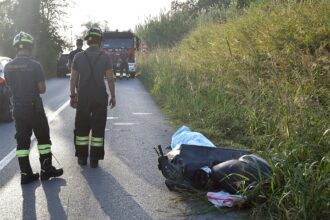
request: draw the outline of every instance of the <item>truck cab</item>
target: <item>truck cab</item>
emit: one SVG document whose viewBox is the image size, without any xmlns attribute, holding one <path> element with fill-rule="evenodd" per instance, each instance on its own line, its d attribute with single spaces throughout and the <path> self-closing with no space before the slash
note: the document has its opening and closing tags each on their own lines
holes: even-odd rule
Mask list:
<svg viewBox="0 0 330 220">
<path fill-rule="evenodd" d="M 135 77 L 136 71 L 135 50 L 139 49 L 139 38 L 135 34 L 130 31 L 125 31 L 121 32 L 117 31 L 109 31 L 103 33 L 103 40 L 101 46 L 102 50 L 106 52 L 109 56 L 113 64 L 113 70 L 116 77 L 124 78 Z"/>
</svg>

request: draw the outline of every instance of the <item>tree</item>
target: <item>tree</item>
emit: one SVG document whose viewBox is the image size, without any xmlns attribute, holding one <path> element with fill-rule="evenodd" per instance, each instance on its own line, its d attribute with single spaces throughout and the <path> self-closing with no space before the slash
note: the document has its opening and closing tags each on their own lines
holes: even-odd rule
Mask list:
<svg viewBox="0 0 330 220">
<path fill-rule="evenodd" d="M 40 31 L 37 35 L 36 49 L 37 53 L 36 56 L 39 61 L 43 64 L 46 71 L 51 75 L 55 74 L 56 68 L 56 63 L 58 56 L 63 50 L 63 48 L 68 46 L 59 32 L 60 27 L 60 22 L 62 18 L 65 14 L 64 10 L 67 6 L 66 0 L 40 0 Z"/>
<path fill-rule="evenodd" d="M 41 18 L 40 13 L 40 8 L 41 0 L 18 0 L 16 4 L 14 9 L 14 13 L 11 15 L 13 20 L 14 26 L 16 30 L 16 32 L 23 31 L 33 35 L 36 39 L 40 29 L 40 22 Z"/>
<path fill-rule="evenodd" d="M 93 27 L 97 27 L 101 29 L 103 31 L 109 31 L 110 29 L 110 27 L 108 21 L 102 21 L 104 22 L 100 21 L 98 22 L 96 21 L 89 21 L 81 25 L 83 28 L 84 26 L 84 28 L 83 32 L 82 32 L 80 37 L 82 38 L 87 35 L 88 30 L 92 28 Z"/>
<path fill-rule="evenodd" d="M 62 37 L 59 33 L 60 25 L 62 18 L 65 13 L 64 10 L 67 5 L 66 0 L 6 0 L 0 3 L 0 18 L 2 22 L 0 24 L 0 53 L 5 56 L 9 56 L 13 57 L 15 53 L 14 48 L 12 48 L 12 40 L 15 35 L 21 31 L 29 33 L 35 38 L 35 44 L 34 55 L 43 65 L 48 75 L 53 75 L 55 72 L 57 58 L 62 49 L 66 44 Z"/>
<path fill-rule="evenodd" d="M 13 13 L 14 7 L 14 3 L 10 0 L 6 0 L 1 2 L 0 3 L 0 52 L 0 56 L 5 56 L 12 57 L 16 54 L 15 53 L 12 47 L 12 38 L 14 35 L 16 30 L 13 27 L 13 23 L 11 14 Z"/>
<path fill-rule="evenodd" d="M 193 12 L 197 9 L 196 5 L 198 1 L 199 0 L 188 0 L 184 2 L 182 2 L 178 0 L 173 0 L 171 3 L 171 11 L 175 13 L 178 12 L 186 11 Z"/>
<path fill-rule="evenodd" d="M 188 0 L 184 2 L 182 2 L 178 0 L 175 0 L 171 2 L 171 11 L 175 13 L 175 12 L 179 12 L 186 11 L 195 14 L 202 11 L 208 11 L 213 8 L 224 8 L 222 7 L 228 8 L 231 2 L 231 0 Z"/>
</svg>

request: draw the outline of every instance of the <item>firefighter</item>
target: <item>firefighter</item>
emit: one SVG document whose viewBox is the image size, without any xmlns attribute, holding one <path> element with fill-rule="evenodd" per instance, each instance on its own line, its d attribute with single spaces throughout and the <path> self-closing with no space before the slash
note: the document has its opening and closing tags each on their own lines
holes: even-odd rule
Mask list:
<svg viewBox="0 0 330 220">
<path fill-rule="evenodd" d="M 91 28 L 88 32 L 85 38 L 89 47 L 88 49 L 77 54 L 74 59 L 71 71 L 70 85 L 71 99 L 70 103 L 73 108 L 76 108 L 76 112 L 74 136 L 74 142 L 76 151 L 75 155 L 78 159 L 78 165 L 86 165 L 88 156 L 90 161 L 90 166 L 94 168 L 98 167 L 98 161 L 104 159 L 104 136 L 107 117 L 107 106 L 110 105 L 112 109 L 116 105 L 115 92 L 115 88 L 112 70 L 112 64 L 110 58 L 105 53 L 100 50 L 100 46 L 102 39 L 102 33 L 100 29 L 96 28 Z M 111 95 L 109 101 L 104 78 L 106 76 L 108 85 Z M 91 140 L 90 137 L 90 130 L 91 132 Z"/>
<path fill-rule="evenodd" d="M 68 68 L 71 70 L 73 60 L 75 55 L 78 53 L 83 51 L 82 46 L 83 48 L 83 40 L 81 39 L 77 39 L 76 42 L 76 46 L 77 48 L 69 53 L 68 62 Z"/>
<path fill-rule="evenodd" d="M 33 131 L 38 142 L 38 149 L 40 157 L 41 169 L 41 180 L 47 180 L 52 177 L 57 177 L 63 175 L 63 169 L 56 169 L 52 164 L 51 140 L 50 139 L 48 122 L 45 114 L 40 94 L 44 94 L 46 90 L 44 72 L 42 66 L 36 61 L 31 58 L 33 43 L 33 37 L 27 33 L 21 32 L 16 35 L 13 41 L 13 46 L 16 48 L 17 54 L 16 58 L 5 66 L 5 77 L 13 95 L 15 124 L 16 128 L 16 136 L 17 144 L 16 155 L 18 159 L 21 172 L 21 184 L 26 184 L 39 179 L 39 173 L 33 173 L 30 165 L 29 156 L 29 151 L 32 133 Z"/>
</svg>

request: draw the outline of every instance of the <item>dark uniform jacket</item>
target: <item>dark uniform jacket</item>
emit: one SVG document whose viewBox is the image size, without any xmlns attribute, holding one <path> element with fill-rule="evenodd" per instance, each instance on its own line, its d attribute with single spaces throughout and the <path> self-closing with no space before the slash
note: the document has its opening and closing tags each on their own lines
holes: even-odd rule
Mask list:
<svg viewBox="0 0 330 220">
<path fill-rule="evenodd" d="M 68 60 L 68 67 L 70 71 L 71 69 L 72 65 L 71 67 L 73 61 L 76 54 L 83 51 L 82 49 L 78 48 L 74 50 L 69 53 Z"/>
<path fill-rule="evenodd" d="M 14 103 L 22 102 L 24 103 L 35 102 L 36 98 L 40 97 L 39 92 L 38 83 L 45 80 L 44 73 L 42 66 L 36 61 L 31 58 L 27 57 L 21 57 L 19 56 L 5 66 L 5 78 L 7 83 L 11 89 L 13 95 Z"/>
<path fill-rule="evenodd" d="M 79 75 L 78 90 L 78 100 L 82 95 L 85 98 L 101 98 L 107 96 L 106 87 L 104 78 L 107 70 L 112 70 L 112 64 L 109 56 L 96 47 L 89 47 L 86 51 L 78 53 L 75 57 L 73 63 L 73 69 L 77 71 Z"/>
</svg>

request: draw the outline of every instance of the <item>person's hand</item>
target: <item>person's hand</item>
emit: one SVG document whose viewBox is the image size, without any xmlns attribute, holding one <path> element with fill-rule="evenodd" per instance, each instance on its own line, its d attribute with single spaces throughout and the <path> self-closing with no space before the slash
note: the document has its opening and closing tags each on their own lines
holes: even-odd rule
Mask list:
<svg viewBox="0 0 330 220">
<path fill-rule="evenodd" d="M 75 109 L 77 108 L 78 100 L 76 95 L 74 96 L 70 96 L 70 106 Z"/>
<path fill-rule="evenodd" d="M 109 99 L 109 105 L 111 109 L 115 107 L 116 105 L 116 101 L 115 97 L 113 97 Z"/>
</svg>

